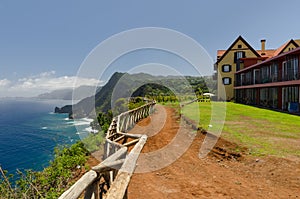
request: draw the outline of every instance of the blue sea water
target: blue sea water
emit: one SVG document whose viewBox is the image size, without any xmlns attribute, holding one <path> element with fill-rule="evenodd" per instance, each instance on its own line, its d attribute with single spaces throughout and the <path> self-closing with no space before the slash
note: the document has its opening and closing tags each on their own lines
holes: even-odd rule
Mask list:
<svg viewBox="0 0 300 199">
<path fill-rule="evenodd" d="M 0 100 L 0 164 L 2 168 L 9 171 L 9 173 L 15 173 L 17 169 L 23 170 L 28 169 L 39 171 L 48 166 L 49 165 L 49 161 L 53 159 L 53 151 L 56 146 L 61 145 L 66 145 L 74 143 L 86 134 L 88 133 L 86 129 L 89 127 L 89 120 L 84 120 L 79 124 L 75 125 L 73 120 L 69 120 L 67 114 L 55 114 L 53 113 L 55 106 L 60 107 L 67 104 L 71 104 L 71 101 L 56 101 L 20 100 Z"/>
</svg>

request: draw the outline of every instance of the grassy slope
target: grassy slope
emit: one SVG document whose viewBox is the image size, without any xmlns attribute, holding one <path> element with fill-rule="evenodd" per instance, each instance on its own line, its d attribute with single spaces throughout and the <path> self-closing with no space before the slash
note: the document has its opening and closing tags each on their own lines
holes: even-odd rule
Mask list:
<svg viewBox="0 0 300 199">
<path fill-rule="evenodd" d="M 183 114 L 192 119 L 199 122 L 199 126 L 210 131 L 207 125 L 214 123 L 219 123 L 219 129 L 221 126 L 221 116 L 217 113 L 210 124 L 211 113 L 212 106 L 215 110 L 222 109 L 226 106 L 226 118 L 223 130 L 221 136 L 227 139 L 241 144 L 248 147 L 251 153 L 255 155 L 265 155 L 267 154 L 279 156 L 284 156 L 293 155 L 300 156 L 300 117 L 298 116 L 272 111 L 244 105 L 232 103 L 215 102 L 215 103 L 195 103 L 188 105 L 183 108 Z M 200 121 L 197 119 L 199 115 L 198 109 L 200 112 Z"/>
</svg>

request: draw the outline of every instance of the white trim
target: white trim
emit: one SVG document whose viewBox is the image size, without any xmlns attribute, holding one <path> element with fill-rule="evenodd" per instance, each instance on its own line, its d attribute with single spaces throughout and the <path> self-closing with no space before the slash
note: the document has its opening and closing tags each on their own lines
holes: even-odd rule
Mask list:
<svg viewBox="0 0 300 199">
<path fill-rule="evenodd" d="M 253 72 L 253 83 L 255 86 L 256 82 L 255 84 L 256 76 L 255 74 L 257 70 L 259 74 L 258 76 L 260 76 L 260 69 L 254 69 Z"/>
</svg>

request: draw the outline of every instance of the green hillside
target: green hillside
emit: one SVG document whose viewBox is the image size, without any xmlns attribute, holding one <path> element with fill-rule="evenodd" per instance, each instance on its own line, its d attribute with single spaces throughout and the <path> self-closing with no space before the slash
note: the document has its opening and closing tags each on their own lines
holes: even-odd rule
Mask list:
<svg viewBox="0 0 300 199">
<path fill-rule="evenodd" d="M 70 115 L 70 117 L 79 118 L 90 116 L 91 117 L 95 117 L 95 106 L 96 108 L 96 112 L 106 112 L 112 109 L 112 107 L 118 99 L 122 98 L 135 97 L 139 96 L 143 97 L 156 96 L 194 96 L 197 94 L 208 92 L 214 92 L 216 87 L 215 83 L 211 77 L 195 77 L 189 76 L 185 77 L 173 76 L 154 76 L 143 73 L 135 74 L 121 73 L 115 72 L 106 84 L 97 92 L 95 96 L 89 97 L 82 100 L 73 106 L 73 111 L 63 107 Z M 92 102 L 95 101 L 95 104 Z"/>
</svg>

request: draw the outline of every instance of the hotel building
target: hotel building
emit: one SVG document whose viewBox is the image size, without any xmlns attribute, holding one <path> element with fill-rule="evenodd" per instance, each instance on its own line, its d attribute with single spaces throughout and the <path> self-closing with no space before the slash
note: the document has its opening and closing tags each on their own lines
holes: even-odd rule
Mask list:
<svg viewBox="0 0 300 199">
<path fill-rule="evenodd" d="M 266 40 L 261 40 L 261 50 L 254 50 L 240 35 L 227 50 L 219 50 L 216 64 L 215 65 L 215 70 L 217 70 L 218 86 L 218 93 L 217 95 L 219 100 L 234 100 L 235 102 L 291 112 L 299 112 L 300 78 L 299 62 L 300 54 L 300 40 L 290 40 L 277 49 L 265 49 Z M 222 85 L 226 89 L 221 89 Z"/>
</svg>

